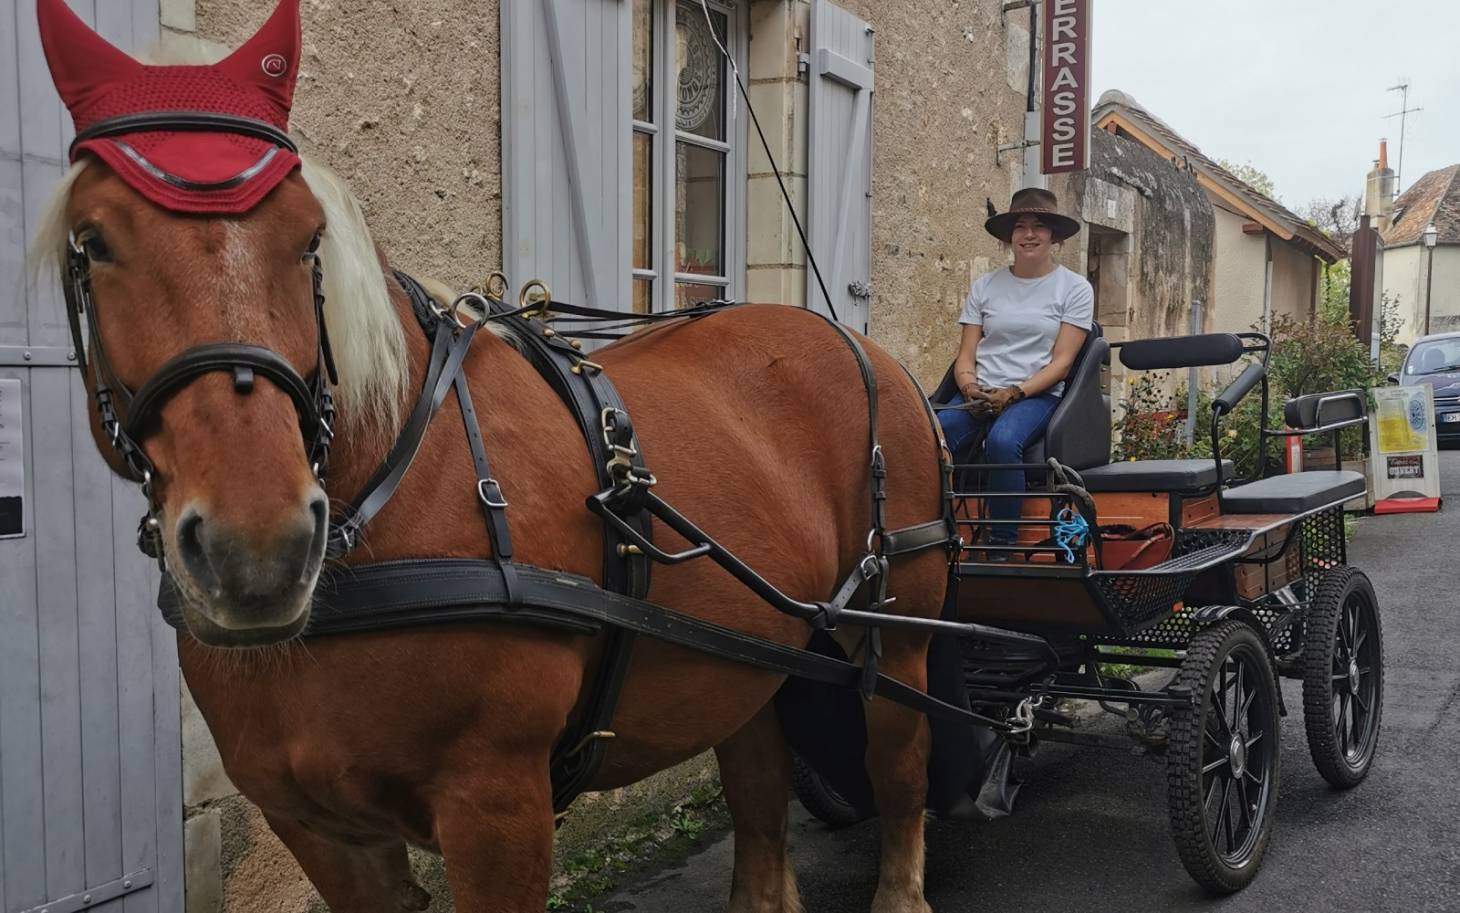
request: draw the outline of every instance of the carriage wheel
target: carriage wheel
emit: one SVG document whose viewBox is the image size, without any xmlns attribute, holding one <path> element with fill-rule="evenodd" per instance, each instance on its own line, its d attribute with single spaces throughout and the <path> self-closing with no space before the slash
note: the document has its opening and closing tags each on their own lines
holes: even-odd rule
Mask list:
<svg viewBox="0 0 1460 913">
<path fill-rule="evenodd" d="M 1304 642 L 1304 716 L 1310 753 L 1320 774 L 1334 787 L 1347 790 L 1365 779 L 1374 759 L 1382 718 L 1383 682 L 1382 630 L 1375 594 L 1367 577 L 1355 568 L 1343 566 L 1323 573 L 1307 615 Z"/>
<path fill-rule="evenodd" d="M 1256 875 L 1270 841 L 1278 793 L 1280 746 L 1277 684 L 1267 644 L 1251 626 L 1238 621 L 1225 621 L 1192 637 L 1176 683 L 1194 696 L 1193 703 L 1174 712 L 1168 754 L 1168 802 L 1174 837 L 1182 862 L 1195 880 L 1211 893 L 1232 893 L 1246 886 Z"/>
<path fill-rule="evenodd" d="M 811 815 L 832 827 L 844 827 L 859 823 L 873 816 L 841 796 L 820 774 L 798 757 L 793 757 L 792 786 L 796 797 Z"/>
</svg>

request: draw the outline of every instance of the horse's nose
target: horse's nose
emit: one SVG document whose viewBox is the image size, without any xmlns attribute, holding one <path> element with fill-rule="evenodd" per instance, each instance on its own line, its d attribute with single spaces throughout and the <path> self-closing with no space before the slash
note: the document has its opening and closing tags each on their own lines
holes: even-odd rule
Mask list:
<svg viewBox="0 0 1460 913">
<path fill-rule="evenodd" d="M 328 521 L 328 500 L 317 488 L 291 517 L 280 520 L 263 543 L 230 527 L 224 519 L 211 518 L 193 504 L 184 509 L 176 526 L 176 540 L 179 562 L 199 587 L 205 590 L 210 598 L 227 603 L 238 609 L 265 611 L 281 602 L 291 602 L 301 589 L 310 585 L 320 564 Z M 246 624 L 252 619 L 240 617 L 239 622 Z"/>
</svg>

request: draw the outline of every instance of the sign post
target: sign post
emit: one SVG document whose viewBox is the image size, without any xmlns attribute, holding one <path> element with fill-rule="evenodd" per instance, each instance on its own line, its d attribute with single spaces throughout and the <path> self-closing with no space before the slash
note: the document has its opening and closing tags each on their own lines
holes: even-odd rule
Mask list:
<svg viewBox="0 0 1460 913">
<path fill-rule="evenodd" d="M 1090 0 L 1044 0 L 1042 14 L 1044 42 L 1042 93 L 1041 170 L 1045 175 L 1087 170 L 1089 160 L 1090 102 Z"/>
<path fill-rule="evenodd" d="M 1441 506 L 1433 393 L 1431 386 L 1421 384 L 1412 386 L 1393 386 L 1372 389 L 1376 408 L 1369 424 L 1373 458 L 1370 463 L 1371 488 L 1377 514 L 1438 511 Z"/>
</svg>

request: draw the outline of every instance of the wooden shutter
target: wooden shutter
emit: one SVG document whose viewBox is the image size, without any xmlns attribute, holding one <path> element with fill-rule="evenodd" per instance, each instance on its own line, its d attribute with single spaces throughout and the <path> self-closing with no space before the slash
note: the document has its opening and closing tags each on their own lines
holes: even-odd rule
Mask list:
<svg viewBox="0 0 1460 913">
<path fill-rule="evenodd" d="M 57 282 L 29 289 L 24 276 L 25 247 L 63 170 L 73 127 L 52 86 L 37 33 L 35 0 L 0 0 L 0 243 L 0 378 L 19 383 L 24 449 L 24 536 L 0 540 L 0 911 L 75 910 L 181 913 L 183 824 L 178 672 L 175 639 L 154 608 L 158 571 L 134 546 L 136 525 L 145 505 L 135 486 L 115 477 L 94 450 L 82 381 L 70 356 L 70 339 Z M 119 48 L 136 52 L 154 45 L 159 35 L 157 0 L 71 0 L 73 10 Z"/>
<path fill-rule="evenodd" d="M 518 286 L 532 278 L 544 278 L 559 301 L 625 310 L 629 309 L 630 211 L 632 200 L 631 117 L 629 75 L 631 52 L 631 5 L 629 0 L 514 0 L 502 3 L 503 262 L 510 279 Z"/>
<path fill-rule="evenodd" d="M 808 230 L 812 249 L 838 316 L 846 325 L 867 332 L 870 309 L 873 66 L 874 34 L 869 24 L 825 0 L 813 0 L 811 16 L 808 163 Z M 829 314 L 827 303 L 813 271 L 808 268 L 807 302 L 811 308 Z"/>
</svg>

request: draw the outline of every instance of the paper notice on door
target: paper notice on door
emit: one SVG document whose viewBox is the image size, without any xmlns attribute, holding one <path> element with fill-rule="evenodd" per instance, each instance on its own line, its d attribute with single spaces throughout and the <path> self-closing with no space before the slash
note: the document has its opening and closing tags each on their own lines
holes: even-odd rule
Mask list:
<svg viewBox="0 0 1460 913">
<path fill-rule="evenodd" d="M 18 537 L 24 535 L 25 458 L 22 417 L 22 384 L 18 378 L 0 378 L 0 538 Z"/>
</svg>

